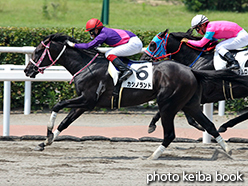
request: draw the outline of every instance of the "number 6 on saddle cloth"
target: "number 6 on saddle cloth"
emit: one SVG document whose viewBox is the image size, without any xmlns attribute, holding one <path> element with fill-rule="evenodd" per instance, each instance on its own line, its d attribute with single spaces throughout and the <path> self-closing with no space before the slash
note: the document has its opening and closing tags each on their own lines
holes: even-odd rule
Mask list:
<svg viewBox="0 0 248 186">
<path fill-rule="evenodd" d="M 152 90 L 153 86 L 152 85 L 152 76 L 153 78 L 152 69 L 152 63 L 148 62 L 144 63 L 136 62 L 132 62 L 130 66 L 134 73 L 125 81 L 122 83 L 121 87 L 126 88 L 145 89 Z M 118 80 L 118 76 L 120 72 L 117 70 L 111 62 L 109 62 L 108 71 L 113 80 L 114 86 L 117 84 Z"/>
<path fill-rule="evenodd" d="M 121 108 L 120 107 L 120 105 L 122 96 L 122 92 L 123 88 L 143 89 L 153 90 L 151 89 L 153 89 L 152 76 L 153 78 L 152 67 L 152 63 L 148 62 L 144 63 L 138 62 L 133 62 L 130 66 L 133 71 L 133 73 L 127 80 L 122 82 L 121 85 L 118 82 L 118 77 L 120 72 L 116 69 L 112 63 L 113 62 L 109 62 L 108 69 L 108 71 L 113 80 L 113 83 L 115 87 L 113 93 L 111 101 L 111 109 Z"/>
</svg>

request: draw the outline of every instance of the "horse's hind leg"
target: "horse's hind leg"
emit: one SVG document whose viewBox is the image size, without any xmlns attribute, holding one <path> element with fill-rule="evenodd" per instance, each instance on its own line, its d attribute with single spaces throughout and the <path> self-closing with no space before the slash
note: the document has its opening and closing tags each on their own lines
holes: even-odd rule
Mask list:
<svg viewBox="0 0 248 186">
<path fill-rule="evenodd" d="M 160 118 L 160 112 L 158 111 L 154 117 L 153 116 L 152 120 L 149 125 L 148 129 L 148 133 L 151 133 L 155 131 L 156 127 L 156 123 Z"/>
<path fill-rule="evenodd" d="M 195 121 L 192 117 L 185 113 L 186 118 L 189 124 L 197 129 L 201 131 L 205 131 L 203 127 Z"/>
<path fill-rule="evenodd" d="M 44 150 L 45 146 L 50 145 L 51 145 L 58 135 L 65 129 L 74 121 L 86 111 L 84 108 L 79 108 L 77 109 L 73 108 L 66 117 L 60 124 L 56 130 L 55 129 L 54 134 L 52 131 L 56 117 L 56 114 L 53 112 L 52 112 L 49 123 L 47 127 L 47 137 L 45 141 L 37 146 L 35 149 L 40 151 Z"/>
<path fill-rule="evenodd" d="M 224 140 L 220 135 L 213 123 L 204 115 L 200 108 L 194 107 L 190 108 L 187 108 L 187 110 L 186 109 L 183 111 L 187 111 L 188 114 L 194 118 L 210 135 L 212 135 L 222 148 L 228 153 L 230 153 L 230 150 L 227 144 Z"/>
<path fill-rule="evenodd" d="M 226 128 L 231 128 L 238 124 L 239 123 L 247 119 L 248 119 L 248 112 L 245 113 L 235 118 L 230 120 L 219 127 L 218 131 L 220 132 L 224 132 L 228 129 Z"/>
</svg>

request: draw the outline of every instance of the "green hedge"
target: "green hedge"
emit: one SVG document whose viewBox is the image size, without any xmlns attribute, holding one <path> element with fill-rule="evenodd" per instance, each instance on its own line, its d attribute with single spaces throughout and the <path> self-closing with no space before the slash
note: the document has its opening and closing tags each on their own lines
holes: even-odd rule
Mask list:
<svg viewBox="0 0 248 186">
<path fill-rule="evenodd" d="M 50 108 L 57 102 L 61 100 L 73 98 L 76 95 L 73 82 L 70 86 L 69 82 L 32 82 L 32 91 L 31 95 L 32 99 L 32 110 L 37 110 L 46 108 Z M 72 28 L 53 28 L 49 29 L 41 28 L 26 28 L 6 27 L 2 27 L 0 33 L 0 46 L 13 46 L 17 47 L 28 46 L 36 46 L 48 35 L 59 32 L 66 34 L 71 36 Z M 24 102 L 24 82 L 12 82 L 11 97 L 11 108 L 23 108 Z M 1 64 L 25 65 L 25 58 L 24 54 L 12 53 L 1 53 L 0 58 Z M 144 46 L 149 44 L 150 40 L 157 34 L 154 30 L 153 32 L 147 31 L 132 31 L 140 37 L 144 44 Z M 78 40 L 82 42 L 89 42 L 90 40 L 89 34 L 80 29 L 75 28 L 74 33 L 74 37 Z M 0 90 L 0 109 L 2 109 L 3 97 L 3 82 L 0 82 L 1 89 Z M 136 55 L 131 57 L 134 59 L 139 59 L 141 55 Z"/>
</svg>

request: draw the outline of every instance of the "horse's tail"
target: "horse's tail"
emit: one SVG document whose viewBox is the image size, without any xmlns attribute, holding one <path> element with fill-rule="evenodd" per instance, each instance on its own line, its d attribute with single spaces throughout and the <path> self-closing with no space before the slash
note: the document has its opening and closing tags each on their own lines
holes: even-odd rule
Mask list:
<svg viewBox="0 0 248 186">
<path fill-rule="evenodd" d="M 237 83 L 241 84 L 245 86 L 248 86 L 248 81 L 245 77 L 235 73 L 235 72 L 232 71 L 227 69 L 221 70 L 216 70 L 218 71 L 212 70 L 198 70 L 192 69 L 192 71 L 197 79 L 199 81 L 205 81 L 207 84 L 209 81 L 216 82 L 216 84 L 219 80 L 223 81 L 228 81 L 233 83 Z"/>
</svg>

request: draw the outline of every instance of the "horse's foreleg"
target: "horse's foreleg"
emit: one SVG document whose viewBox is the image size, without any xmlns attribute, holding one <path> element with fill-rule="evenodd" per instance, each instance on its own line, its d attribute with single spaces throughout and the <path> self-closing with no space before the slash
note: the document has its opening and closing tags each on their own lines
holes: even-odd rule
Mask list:
<svg viewBox="0 0 248 186">
<path fill-rule="evenodd" d="M 50 145 L 52 143 L 54 136 L 53 132 L 52 132 L 54 125 L 57 115 L 57 113 L 53 111 L 52 111 L 49 122 L 48 121 L 47 128 L 47 138 L 45 142 L 44 143 L 45 146 Z"/>
<path fill-rule="evenodd" d="M 62 121 L 58 127 L 54 132 L 54 134 L 52 131 L 54 124 L 56 116 L 55 115 L 53 111 L 47 128 L 47 137 L 45 141 L 37 146 L 35 149 L 36 150 L 40 151 L 44 150 L 45 146 L 50 145 L 53 143 L 53 142 L 61 132 L 65 129 L 74 121 L 84 112 L 88 109 L 82 108 L 75 109 L 75 108 L 70 111 L 70 112 L 63 121 Z"/>
<path fill-rule="evenodd" d="M 42 143 L 38 145 L 35 149 L 36 150 L 40 151 L 44 150 L 44 147 L 48 145 L 52 144 L 54 137 L 55 136 L 57 136 L 58 134 L 56 133 L 59 133 L 55 131 L 55 135 L 54 135 L 52 131 L 54 126 L 55 121 L 57 116 L 57 113 L 53 111 L 52 111 L 49 122 L 48 121 L 47 128 L 47 137 L 45 141 L 45 142 Z"/>
<path fill-rule="evenodd" d="M 160 118 L 160 112 L 158 111 L 154 117 L 153 116 L 152 120 L 149 125 L 148 129 L 148 133 L 151 133 L 155 131 L 156 127 L 156 123 Z"/>
<path fill-rule="evenodd" d="M 87 108 L 87 110 L 92 110 L 95 106 L 97 101 L 94 96 L 95 95 L 91 95 L 93 96 L 86 99 L 84 94 L 83 93 L 78 97 L 67 100 L 64 100 L 58 103 L 53 107 L 52 111 L 56 112 L 56 114 L 60 110 L 64 108 Z"/>
<path fill-rule="evenodd" d="M 86 111 L 88 109 L 82 108 L 76 108 L 75 110 L 75 108 L 70 111 L 70 112 L 59 125 L 57 129 L 59 132 L 59 133 L 66 129 L 70 124 L 74 121 Z"/>
<path fill-rule="evenodd" d="M 84 94 L 79 95 L 81 96 L 69 100 L 65 100 L 58 103 L 54 106 L 52 110 L 53 110 L 49 121 L 47 125 L 47 137 L 44 143 L 43 143 L 39 145 L 40 149 L 40 150 L 44 150 L 44 147 L 48 145 L 51 145 L 56 137 L 58 136 L 63 129 L 59 130 L 56 130 L 54 133 L 52 132 L 57 114 L 59 111 L 60 110 L 67 107 L 68 108 L 94 108 L 95 104 L 94 101 L 92 101 L 90 102 L 91 99 L 87 100 L 84 98 Z M 72 110 L 68 115 L 66 118 L 74 113 L 74 110 Z M 88 109 L 83 109 L 84 111 Z M 89 105 L 86 104 L 90 103 L 89 104 Z M 81 112 L 80 116 L 82 114 Z"/>
</svg>

